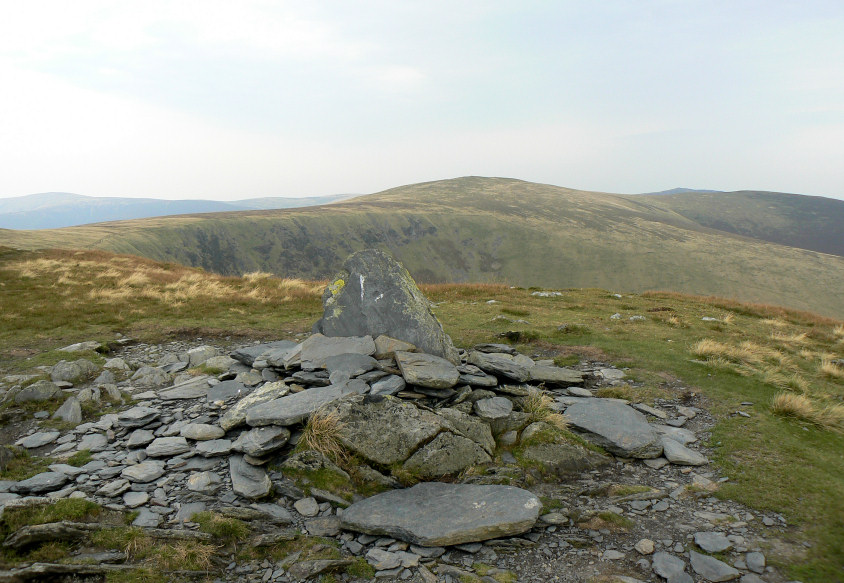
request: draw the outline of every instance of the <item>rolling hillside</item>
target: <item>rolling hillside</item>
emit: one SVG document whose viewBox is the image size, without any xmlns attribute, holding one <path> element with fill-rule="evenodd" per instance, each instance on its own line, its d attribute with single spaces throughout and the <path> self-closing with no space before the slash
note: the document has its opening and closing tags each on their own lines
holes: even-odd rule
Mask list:
<svg viewBox="0 0 844 583">
<path fill-rule="evenodd" d="M 163 200 L 151 198 L 93 197 L 69 193 L 58 193 L 54 192 L 0 199 L 0 228 L 17 229 L 35 229 L 58 228 L 99 222 L 184 214 L 231 211 L 294 208 L 324 204 L 348 198 L 354 195 L 333 195 L 316 197 L 285 198 L 281 197 L 256 198 L 231 201 L 197 200 Z"/>
<path fill-rule="evenodd" d="M 826 198 L 781 193 L 753 191 L 723 192 L 691 191 L 683 193 L 644 195 L 653 203 L 676 212 L 704 226 L 732 233 L 791 246 L 844 256 L 844 201 Z"/>
<path fill-rule="evenodd" d="M 713 229 L 660 202 L 668 197 L 627 196 L 581 191 L 502 178 L 469 177 L 405 186 L 327 206 L 298 209 L 193 215 L 108 223 L 37 232 L 0 231 L 0 245 L 24 248 L 93 248 L 178 262 L 225 274 L 240 274 L 259 270 L 311 279 L 329 277 L 350 252 L 372 246 L 390 249 L 419 281 L 426 282 L 498 282 L 529 287 L 594 287 L 633 292 L 658 289 L 732 297 L 747 301 L 771 303 L 815 311 L 840 318 L 844 313 L 844 258 L 745 237 Z"/>
</svg>

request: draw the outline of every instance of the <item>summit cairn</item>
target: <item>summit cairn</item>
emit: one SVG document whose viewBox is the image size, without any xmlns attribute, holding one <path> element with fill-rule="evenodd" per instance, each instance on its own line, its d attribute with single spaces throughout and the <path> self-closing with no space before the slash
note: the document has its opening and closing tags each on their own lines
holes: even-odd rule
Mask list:
<svg viewBox="0 0 844 583">
<path fill-rule="evenodd" d="M 407 270 L 388 253 L 377 249 L 368 249 L 353 254 L 345 261 L 341 270 L 332 278 L 323 295 L 324 316 L 314 325 L 314 331 L 330 337 L 367 336 L 377 337 L 383 335 L 412 344 L 422 352 L 445 358 L 454 364 L 460 364 L 458 352 L 430 308 L 430 303 L 421 292 Z"/>
</svg>

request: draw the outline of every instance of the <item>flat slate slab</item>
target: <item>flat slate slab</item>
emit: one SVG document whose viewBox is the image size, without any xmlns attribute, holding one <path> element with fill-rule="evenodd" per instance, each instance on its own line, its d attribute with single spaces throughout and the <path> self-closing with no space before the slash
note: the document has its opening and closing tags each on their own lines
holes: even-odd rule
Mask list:
<svg viewBox="0 0 844 583">
<path fill-rule="evenodd" d="M 536 496 L 525 490 L 511 486 L 454 484 L 429 482 L 418 484 L 412 488 L 385 492 L 356 503 L 345 510 L 342 516 L 342 528 L 374 535 L 385 535 L 422 546 L 434 547 L 460 544 L 516 535 L 527 531 L 536 524 L 542 504 Z"/>
<path fill-rule="evenodd" d="M 301 344 L 301 354 L 302 368 L 309 369 L 326 368 L 326 360 L 333 356 L 352 353 L 370 355 L 375 354 L 375 345 L 372 336 L 328 337 L 318 333 L 312 335 Z"/>
<path fill-rule="evenodd" d="M 672 439 L 663 436 L 661 439 L 664 450 L 664 456 L 672 463 L 678 465 L 698 466 L 708 464 L 707 458 L 698 452 L 690 449 Z"/>
<path fill-rule="evenodd" d="M 527 382 L 530 378 L 530 371 L 528 367 L 516 362 L 513 356 L 504 354 L 486 353 L 475 351 L 470 352 L 468 362 L 476 366 L 487 373 L 507 378 L 521 382 Z"/>
<path fill-rule="evenodd" d="M 564 415 L 571 426 L 583 434 L 586 439 L 619 456 L 646 459 L 659 457 L 663 451 L 662 441 L 659 434 L 651 428 L 643 414 L 624 404 L 605 399 L 589 398 L 573 404 L 567 408 Z"/>
<path fill-rule="evenodd" d="M 251 426 L 279 425 L 286 426 L 295 424 L 305 419 L 322 406 L 338 399 L 345 395 L 355 393 L 363 393 L 369 389 L 368 385 L 361 381 L 352 380 L 347 383 L 313 388 L 248 408 L 246 415 L 246 423 Z"/>
<path fill-rule="evenodd" d="M 175 385 L 171 388 L 158 392 L 159 397 L 164 400 L 178 400 L 199 398 L 204 396 L 208 393 L 209 387 L 208 381 L 210 377 L 206 376 L 201 376 Z"/>
<path fill-rule="evenodd" d="M 566 368 L 551 366 L 534 366 L 529 369 L 530 377 L 532 381 L 563 387 L 573 386 L 582 384 L 584 380 L 584 376 L 582 372 Z"/>
<path fill-rule="evenodd" d="M 234 359 L 248 366 L 252 366 L 255 360 L 259 357 L 271 351 L 288 350 L 297 346 L 297 343 L 289 340 L 283 340 L 274 342 L 266 343 L 240 348 L 232 352 L 230 356 Z"/>
<path fill-rule="evenodd" d="M 455 365 L 443 358 L 427 354 L 395 351 L 395 359 L 407 384 L 436 389 L 442 389 L 454 387 L 459 382 L 460 374 Z"/>
</svg>

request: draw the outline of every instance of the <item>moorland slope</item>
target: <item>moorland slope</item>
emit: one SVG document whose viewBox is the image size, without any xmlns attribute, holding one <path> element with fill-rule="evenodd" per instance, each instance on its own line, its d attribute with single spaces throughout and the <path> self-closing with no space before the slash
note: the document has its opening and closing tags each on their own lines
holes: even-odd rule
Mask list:
<svg viewBox="0 0 844 583">
<path fill-rule="evenodd" d="M 218 213 L 115 222 L 47 231 L 0 231 L 0 244 L 21 248 L 88 248 L 135 254 L 159 260 L 173 261 L 228 275 L 265 271 L 288 277 L 328 278 L 350 253 L 370 246 L 389 249 L 420 282 L 495 282 L 548 287 L 598 287 L 635 292 L 657 289 L 731 297 L 747 301 L 776 303 L 838 317 L 844 316 L 844 297 L 831 291 L 844 288 L 844 257 L 782 245 L 712 228 L 662 204 L 666 196 L 656 198 L 590 192 L 503 178 L 467 177 L 405 186 L 327 206 L 300 209 Z"/>
</svg>

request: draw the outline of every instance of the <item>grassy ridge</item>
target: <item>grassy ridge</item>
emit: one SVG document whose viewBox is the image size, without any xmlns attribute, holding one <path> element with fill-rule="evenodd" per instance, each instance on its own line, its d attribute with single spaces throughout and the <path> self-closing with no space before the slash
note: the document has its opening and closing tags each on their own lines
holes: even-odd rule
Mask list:
<svg viewBox="0 0 844 583">
<path fill-rule="evenodd" d="M 644 386 L 617 388 L 621 395 L 646 402 L 659 395 L 677 397 L 678 387 L 704 395 L 707 409 L 719 419 L 712 436 L 716 464 L 730 478 L 718 495 L 782 513 L 791 525 L 784 534 L 772 530 L 767 539 L 780 541 L 775 548 L 765 549 L 770 560 L 787 565 L 790 575 L 807 583 L 838 580 L 844 563 L 844 501 L 839 497 L 844 479 L 844 419 L 840 414 L 844 396 L 844 368 L 831 363 L 844 352 L 844 322 L 768 305 L 755 305 L 675 293 L 615 294 L 599 289 L 567 289 L 558 297 L 533 297 L 532 290 L 496 284 L 424 285 L 423 290 L 436 304 L 437 314 L 459 346 L 501 340 L 502 333 L 522 340 L 518 347 L 525 354 L 576 361 L 580 357 L 612 362 L 629 369 L 629 376 Z M 98 252 L 0 250 L 0 373 L 17 372 L 63 358 L 50 350 L 72 342 L 94 339 L 108 341 L 118 332 L 152 342 L 177 334 L 280 338 L 309 329 L 320 313 L 320 285 L 253 274 L 243 278 L 223 277 L 176 265 Z M 810 409 L 790 413 L 774 406 L 778 394 L 803 397 Z M 749 419 L 736 414 L 739 409 L 751 415 Z M 826 410 L 826 418 L 813 415 Z"/>
<path fill-rule="evenodd" d="M 183 216 L 100 224 L 49 231 L 0 231 L 0 244 L 24 248 L 59 247 L 97 248 L 197 266 L 231 276 L 258 270 L 315 280 L 330 277 L 349 253 L 367 247 L 389 248 L 420 282 L 492 282 L 553 287 L 589 287 L 618 288 L 637 292 L 658 289 L 732 297 L 745 301 L 781 304 L 844 318 L 844 296 L 830 291 L 844 288 L 844 258 L 753 240 L 711 229 L 659 204 L 664 197 L 624 196 L 575 190 L 508 179 L 471 177 L 406 186 L 335 205 L 290 211 L 270 211 Z"/>
<path fill-rule="evenodd" d="M 844 256 L 844 201 L 826 198 L 772 192 L 741 191 L 737 192 L 702 193 L 698 192 L 642 197 L 659 206 L 672 210 L 701 225 L 722 231 L 771 242 L 826 253 Z"/>
</svg>

